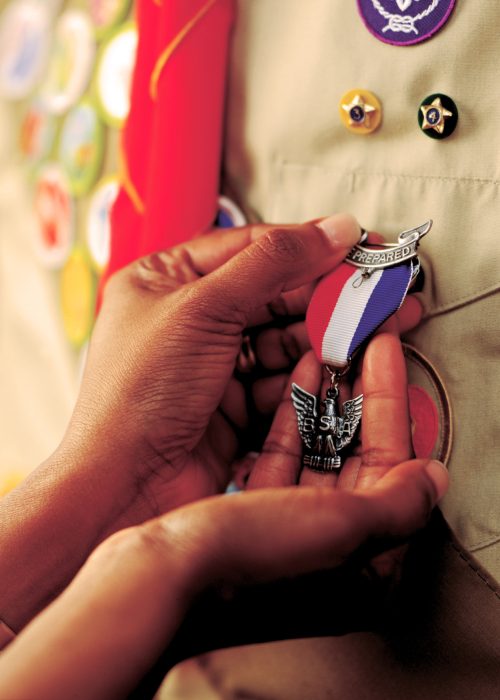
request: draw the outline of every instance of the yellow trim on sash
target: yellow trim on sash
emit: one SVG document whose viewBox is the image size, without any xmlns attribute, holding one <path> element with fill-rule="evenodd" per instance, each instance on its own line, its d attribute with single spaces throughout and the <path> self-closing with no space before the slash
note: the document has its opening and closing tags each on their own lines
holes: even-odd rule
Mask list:
<svg viewBox="0 0 500 700">
<path fill-rule="evenodd" d="M 145 205 L 141 197 L 132 180 L 129 170 L 127 158 L 121 141 L 118 154 L 119 160 L 119 179 L 122 187 L 128 196 L 138 214 L 143 215 L 145 211 Z"/>
<path fill-rule="evenodd" d="M 176 49 L 194 27 L 205 15 L 218 0 L 207 0 L 194 17 L 190 20 L 185 25 L 166 47 L 157 60 L 150 79 L 150 96 L 155 102 L 158 96 L 158 83 L 162 72 L 166 64 Z"/>
</svg>

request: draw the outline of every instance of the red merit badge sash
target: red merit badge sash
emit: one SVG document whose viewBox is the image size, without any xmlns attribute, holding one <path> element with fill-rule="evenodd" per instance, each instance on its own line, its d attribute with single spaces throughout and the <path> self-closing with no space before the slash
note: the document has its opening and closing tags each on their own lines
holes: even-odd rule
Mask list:
<svg viewBox="0 0 500 700">
<path fill-rule="evenodd" d="M 141 255 L 152 253 L 188 239 L 208 228 L 215 219 L 218 199 L 226 70 L 230 31 L 234 14 L 234 0 L 170 0 L 160 3 L 149 0 L 138 0 L 136 10 L 139 38 L 131 92 L 131 109 L 122 134 L 120 174 L 120 191 L 111 215 L 111 259 L 105 274 L 106 278 Z"/>
</svg>

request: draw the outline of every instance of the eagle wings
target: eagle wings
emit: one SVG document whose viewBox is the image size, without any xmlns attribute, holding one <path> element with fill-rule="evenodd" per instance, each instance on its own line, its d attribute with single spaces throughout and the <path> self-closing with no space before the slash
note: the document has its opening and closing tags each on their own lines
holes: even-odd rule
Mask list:
<svg viewBox="0 0 500 700">
<path fill-rule="evenodd" d="M 299 433 L 303 441 L 307 448 L 312 449 L 317 429 L 318 420 L 317 405 L 317 401 L 316 397 L 303 389 L 296 384 L 292 382 L 292 402 L 296 411 L 297 416 Z M 314 421 L 314 430 L 305 430 L 306 421 Z"/>
<path fill-rule="evenodd" d="M 292 400 L 297 416 L 299 433 L 306 447 L 312 451 L 318 430 L 319 418 L 317 407 L 317 398 L 296 384 L 292 382 Z M 341 450 L 351 441 L 360 421 L 362 413 L 363 394 L 343 403 L 342 410 L 342 416 L 338 417 L 338 424 L 334 432 L 336 440 L 336 449 Z"/>
<path fill-rule="evenodd" d="M 363 395 L 361 394 L 353 399 L 345 402 L 342 407 L 342 414 L 341 420 L 343 427 L 347 422 L 350 423 L 350 429 L 349 433 L 343 431 L 337 441 L 337 449 L 340 450 L 350 442 L 357 428 L 361 418 L 363 401 Z"/>
</svg>

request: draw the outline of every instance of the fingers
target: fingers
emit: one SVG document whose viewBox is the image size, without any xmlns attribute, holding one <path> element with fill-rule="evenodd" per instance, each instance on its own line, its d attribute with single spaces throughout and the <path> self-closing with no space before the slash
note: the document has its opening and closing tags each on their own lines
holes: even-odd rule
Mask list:
<svg viewBox="0 0 500 700">
<path fill-rule="evenodd" d="M 399 336 L 411 330 L 419 324 L 423 315 L 423 308 L 419 300 L 413 296 L 407 296 L 400 309 L 394 314 L 378 329 L 377 333 L 391 333 L 394 335 Z"/>
<path fill-rule="evenodd" d="M 403 334 L 418 326 L 421 321 L 423 314 L 423 308 L 421 303 L 418 298 L 412 295 L 406 296 L 406 299 L 402 306 L 399 310 L 396 315 L 399 327 L 399 333 Z"/>
<path fill-rule="evenodd" d="M 260 232 L 255 242 L 215 271 L 201 280 L 206 301 L 222 308 L 226 314 L 231 311 L 246 323 L 251 313 L 279 297 L 282 292 L 297 288 L 324 274 L 340 263 L 353 245 L 359 240 L 360 232 L 359 224 L 350 216 L 344 214 L 330 217 L 316 225 L 311 223 L 290 227 L 267 227 L 264 233 Z"/>
<path fill-rule="evenodd" d="M 388 515 L 388 519 L 384 525 L 387 531 L 385 536 L 382 526 L 380 536 L 401 537 L 422 525 L 420 518 L 423 511 L 430 513 L 432 509 L 443 497 L 449 487 L 449 477 L 447 469 L 441 462 L 415 459 L 401 463 L 387 472 L 385 476 L 370 488 L 368 492 L 376 506 L 381 519 L 384 513 Z"/>
<path fill-rule="evenodd" d="M 357 483 L 358 487 L 365 488 L 385 474 L 388 469 L 411 456 L 412 452 L 407 393 L 406 368 L 401 346 L 399 339 L 390 334 L 383 334 L 375 337 L 367 347 L 363 363 L 362 383 L 364 396 L 361 435 L 362 448 L 361 452 L 362 464 Z"/>
<path fill-rule="evenodd" d="M 299 476 L 301 466 L 302 448 L 301 441 L 297 426 L 297 419 L 291 400 L 291 382 L 294 381 L 312 393 L 317 393 L 321 382 L 321 369 L 312 352 L 304 356 L 297 366 L 283 393 L 281 402 L 277 409 L 271 428 L 263 447 L 261 456 L 256 462 L 249 479 L 247 488 L 252 489 L 256 488 L 286 486 L 296 484 Z"/>
<path fill-rule="evenodd" d="M 391 546 L 402 541 L 426 523 L 432 509 L 445 492 L 448 484 L 447 472 L 442 465 L 421 460 L 414 460 L 398 466 L 375 486 L 364 493 L 312 488 L 288 489 L 267 489 L 238 495 L 232 500 L 233 512 L 224 510 L 223 504 L 213 502 L 214 511 L 209 521 L 213 524 L 212 545 L 203 542 L 204 551 L 209 553 L 210 561 L 205 561 L 210 578 L 252 581 L 267 580 L 339 565 L 370 540 L 382 540 Z M 225 533 L 219 538 L 218 531 Z"/>
<path fill-rule="evenodd" d="M 215 229 L 208 234 L 193 239 L 182 244 L 177 248 L 182 248 L 189 254 L 193 267 L 199 275 L 206 275 L 219 267 L 246 248 L 254 239 L 260 229 L 266 227 L 262 226 L 247 226 L 239 228 Z"/>
<path fill-rule="evenodd" d="M 285 317 L 304 316 L 316 285 L 314 281 L 291 291 L 285 292 L 276 299 L 257 309 L 249 315 L 248 324 L 251 327 L 265 324 Z"/>
<path fill-rule="evenodd" d="M 404 539 L 425 524 L 431 509 L 447 488 L 447 475 L 442 465 L 417 459 L 398 466 L 366 494 L 325 489 L 271 489 L 203 500 L 115 536 L 97 549 L 64 593 L 33 620 L 1 656 L 1 697 L 125 697 L 169 642 L 194 596 L 207 586 L 220 581 L 239 584 L 294 576 L 340 565 L 373 539 L 390 543 Z M 117 647 L 120 651 L 120 664 L 116 663 Z"/>
<path fill-rule="evenodd" d="M 270 370 L 274 370 L 283 369 L 298 361 L 310 348 L 310 343 L 304 322 L 291 324 L 284 328 L 272 328 L 264 330 L 258 335 L 255 343 L 257 358 L 263 367 Z"/>
<path fill-rule="evenodd" d="M 255 407 L 258 412 L 263 415 L 272 417 L 280 404 L 285 393 L 285 390 L 289 383 L 289 374 L 277 374 L 272 376 L 259 379 L 255 381 L 252 387 L 252 396 Z"/>
</svg>

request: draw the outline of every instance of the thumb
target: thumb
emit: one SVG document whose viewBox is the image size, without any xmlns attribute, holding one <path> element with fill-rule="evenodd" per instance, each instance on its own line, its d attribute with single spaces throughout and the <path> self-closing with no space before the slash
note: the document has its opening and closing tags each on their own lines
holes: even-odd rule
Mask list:
<svg viewBox="0 0 500 700">
<path fill-rule="evenodd" d="M 215 307 L 225 311 L 242 312 L 246 317 L 254 310 L 276 299 L 282 292 L 296 288 L 321 276 L 333 269 L 344 259 L 350 249 L 359 241 L 361 234 L 360 226 L 352 216 L 347 214 L 338 214 L 319 221 L 290 226 L 274 226 L 258 227 L 256 240 L 241 252 L 215 271 L 203 278 L 205 301 L 211 302 Z"/>
<path fill-rule="evenodd" d="M 373 500 L 375 508 L 380 514 L 380 527 L 379 536 L 396 539 L 405 537 L 412 531 L 422 526 L 422 513 L 430 514 L 435 504 L 439 502 L 448 489 L 449 481 L 448 471 L 442 463 L 435 460 L 412 459 L 402 463 L 389 470 L 386 475 L 370 488 L 367 492 L 368 497 Z"/>
<path fill-rule="evenodd" d="M 200 567 L 196 576 L 197 583 L 218 580 L 236 583 L 243 581 L 266 581 L 286 576 L 298 575 L 341 565 L 351 556 L 363 552 L 364 545 L 373 544 L 377 550 L 389 548 L 407 538 L 425 525 L 433 508 L 446 490 L 448 482 L 447 473 L 442 464 L 423 460 L 411 460 L 395 467 L 375 485 L 363 492 L 353 492 L 311 487 L 268 489 L 245 492 L 226 498 L 217 497 L 191 505 L 170 514 L 163 519 L 163 530 L 186 547 L 190 543 L 199 553 L 194 559 Z"/>
</svg>

